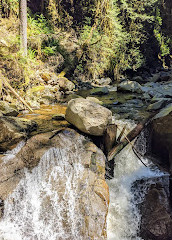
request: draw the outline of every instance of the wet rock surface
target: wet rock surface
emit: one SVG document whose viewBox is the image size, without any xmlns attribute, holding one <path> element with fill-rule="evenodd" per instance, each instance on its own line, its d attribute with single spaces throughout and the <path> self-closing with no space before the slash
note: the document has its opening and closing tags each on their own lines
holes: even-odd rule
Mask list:
<svg viewBox="0 0 172 240">
<path fill-rule="evenodd" d="M 172 173 L 172 104 L 169 104 L 168 106 L 163 109 L 155 116 L 153 121 L 152 124 L 152 138 L 151 147 L 152 153 L 156 155 L 159 160 L 158 163 L 167 170 L 171 173 Z"/>
<path fill-rule="evenodd" d="M 11 149 L 14 148 L 14 145 L 21 141 L 21 140 L 26 138 L 29 134 L 31 132 L 37 129 L 37 124 L 33 121 L 21 118 L 21 119 L 14 117 L 0 117 L 0 125 L 1 129 L 0 134 L 0 151 L 3 152 Z"/>
<path fill-rule="evenodd" d="M 70 169 L 71 176 L 78 174 L 74 171 L 81 169 L 83 173 L 73 182 L 71 187 L 75 185 L 75 190 L 72 196 L 75 198 L 75 206 L 71 206 L 76 210 L 77 217 L 79 215 L 80 221 L 76 227 L 80 237 L 80 239 L 106 239 L 106 219 L 109 201 L 109 194 L 108 187 L 105 181 L 105 157 L 100 149 L 73 130 L 67 129 L 51 138 L 53 133 L 46 133 L 37 135 L 28 140 L 25 145 L 19 151 L 16 155 L 11 158 L 2 156 L 0 160 L 1 169 L 0 188 L 0 198 L 3 202 L 16 187 L 24 173 L 24 166 L 32 171 L 39 163 L 41 158 L 45 158 L 44 161 L 48 160 L 49 164 L 45 166 L 44 173 L 45 178 L 52 187 L 53 193 L 57 190 L 58 197 L 58 201 L 57 205 L 62 206 L 66 206 L 61 216 L 62 218 L 63 230 L 65 235 L 70 237 L 66 239 L 74 239 L 72 233 L 74 230 L 70 224 L 69 216 L 68 201 L 67 199 L 71 200 L 70 197 L 65 195 L 67 191 L 66 187 L 68 186 L 68 176 L 64 175 L 62 180 L 61 176 L 62 172 L 58 177 L 58 169 L 56 172 L 56 181 L 53 179 L 52 174 L 54 167 L 51 163 L 53 163 L 53 158 L 56 158 L 56 149 L 61 152 L 62 155 L 58 155 L 58 159 L 66 166 L 66 171 Z M 44 214 L 42 216 L 48 218 L 53 209 L 52 199 L 47 195 L 43 194 L 42 210 Z M 52 149 L 55 155 L 52 155 L 52 159 L 46 160 L 45 155 Z M 62 152 L 65 151 L 68 156 L 68 163 L 66 163 Z M 56 167 L 61 166 L 61 162 L 57 163 Z M 13 202 L 15 205 L 15 198 Z M 58 221 L 62 220 L 56 219 Z"/>
<path fill-rule="evenodd" d="M 141 207 L 140 205 L 142 218 L 141 219 L 141 227 L 140 234 L 143 239 L 148 240 L 163 240 L 172 239 L 172 217 L 170 204 L 169 197 L 169 190 L 168 181 L 166 182 L 166 186 L 163 185 L 161 179 L 160 181 L 150 185 L 148 192 L 146 194 L 144 201 L 141 205 Z"/>
</svg>

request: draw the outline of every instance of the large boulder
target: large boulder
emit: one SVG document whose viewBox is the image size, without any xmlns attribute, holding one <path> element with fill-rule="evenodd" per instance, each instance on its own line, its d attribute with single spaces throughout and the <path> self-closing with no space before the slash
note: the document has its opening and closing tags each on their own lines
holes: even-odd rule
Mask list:
<svg viewBox="0 0 172 240">
<path fill-rule="evenodd" d="M 172 104 L 169 104 L 164 108 L 157 114 L 155 116 L 152 122 L 152 127 L 151 125 L 152 132 L 151 145 L 153 154 L 154 154 L 158 157 L 155 159 L 159 159 L 158 163 L 171 173 L 172 173 Z"/>
<path fill-rule="evenodd" d="M 159 178 L 160 179 L 157 178 L 155 183 L 155 179 L 152 179 L 152 183 L 149 187 L 148 192 L 146 193 L 144 201 L 140 205 L 141 221 L 140 234 L 143 239 L 154 240 L 163 240 L 172 239 L 172 219 L 170 203 L 169 199 L 168 180 Z M 140 180 L 140 187 L 142 186 L 144 190 L 144 185 L 147 184 L 151 184 L 149 183 L 144 182 L 142 179 L 142 183 Z"/>
<path fill-rule="evenodd" d="M 66 120 L 72 124 L 76 127 L 81 131 L 88 134 L 98 136 L 102 136 L 104 133 L 108 124 L 110 124 L 112 120 L 112 112 L 108 109 L 98 104 L 88 100 L 79 98 L 80 99 L 73 99 L 69 101 L 65 116 Z"/>
<path fill-rule="evenodd" d="M 4 236 L 7 231 L 8 235 L 12 229 L 11 226 L 15 226 L 19 235 L 23 240 L 28 233 L 26 229 L 30 229 L 29 236 L 32 238 L 39 237 L 43 240 L 48 239 L 50 235 L 55 237 L 52 239 L 63 239 L 64 235 L 66 240 L 83 239 L 88 239 L 92 240 L 97 239 L 102 240 L 106 240 L 106 219 L 108 211 L 109 197 L 108 187 L 105 180 L 105 157 L 102 151 L 84 137 L 72 130 L 67 129 L 53 137 L 51 132 L 37 135 L 29 139 L 19 152 L 12 159 L 7 155 L 0 158 L 1 171 L 0 178 L 0 208 L 5 201 L 5 206 L 2 210 L 2 216 L 4 213 L 4 219 L 2 219 L 0 229 L 0 238 Z M 35 231 L 39 226 L 39 232 Z M 3 228 L 3 224 L 8 227 Z M 49 227 L 47 232 L 47 225 Z"/>
</svg>

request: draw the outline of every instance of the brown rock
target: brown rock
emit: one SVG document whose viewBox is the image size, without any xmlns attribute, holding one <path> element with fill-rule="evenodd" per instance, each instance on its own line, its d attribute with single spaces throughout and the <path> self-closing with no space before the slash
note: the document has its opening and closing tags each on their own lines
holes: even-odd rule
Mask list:
<svg viewBox="0 0 172 240">
<path fill-rule="evenodd" d="M 106 228 L 106 218 L 108 210 L 109 198 L 109 194 L 108 187 L 105 180 L 105 157 L 101 150 L 97 148 L 94 144 L 90 142 L 73 130 L 67 129 L 51 138 L 52 133 L 39 134 L 29 139 L 25 145 L 15 157 L 5 162 L 1 157 L 0 168 L 0 198 L 3 202 L 7 197 L 15 188 L 20 179 L 23 177 L 23 168 L 26 167 L 30 169 L 30 171 L 38 165 L 38 168 L 42 167 L 41 174 L 44 170 L 43 180 L 47 182 L 51 187 L 53 194 L 57 193 L 58 199 L 58 204 L 61 218 L 56 220 L 61 222 L 64 233 L 68 240 L 74 240 L 73 229 L 73 224 L 75 225 L 77 236 L 92 240 L 96 239 L 103 240 L 107 239 Z M 42 189 L 41 218 L 42 220 L 52 219 L 54 212 L 54 205 L 53 198 L 50 197 L 44 189 Z M 70 212 L 72 207 L 74 210 L 74 217 Z M 54 226 L 58 229 L 56 221 L 53 221 Z M 46 157 L 49 151 L 51 152 L 51 157 Z"/>
<path fill-rule="evenodd" d="M 110 124 L 112 120 L 112 112 L 108 109 L 93 102 L 85 99 L 77 98 L 78 99 L 73 99 L 69 101 L 65 116 L 66 120 L 72 124 L 76 127 L 81 131 L 88 134 L 96 136 L 102 136 L 104 133 L 108 124 Z"/>
<path fill-rule="evenodd" d="M 172 219 L 170 205 L 168 196 L 168 192 L 166 192 L 164 188 L 161 183 L 162 182 L 157 182 L 156 184 L 152 184 L 146 195 L 144 202 L 142 203 L 141 210 L 142 219 L 141 222 L 141 236 L 143 239 L 150 240 L 163 240 L 172 239 Z"/>
<path fill-rule="evenodd" d="M 71 91 L 75 88 L 75 84 L 67 79 L 68 78 L 63 77 L 59 77 L 57 80 L 58 82 L 58 86 L 59 84 L 60 90 L 61 90 L 65 92 L 67 91 Z"/>
<path fill-rule="evenodd" d="M 172 173 L 172 112 L 171 112 L 166 115 L 155 119 L 154 120 L 152 124 L 152 140 L 151 142 L 153 155 L 154 153 L 160 160 L 158 163 L 167 170 L 171 173 Z"/>
</svg>

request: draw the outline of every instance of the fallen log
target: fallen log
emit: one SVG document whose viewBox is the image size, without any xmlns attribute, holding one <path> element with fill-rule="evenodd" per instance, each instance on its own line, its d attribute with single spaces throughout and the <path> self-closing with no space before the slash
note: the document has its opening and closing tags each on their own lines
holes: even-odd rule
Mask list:
<svg viewBox="0 0 172 240">
<path fill-rule="evenodd" d="M 148 120 L 143 121 L 145 122 L 140 123 L 132 130 L 127 134 L 123 140 L 119 143 L 109 152 L 108 157 L 107 156 L 108 161 L 111 161 L 120 151 L 134 139 L 138 136 L 143 129 L 145 125 L 148 121 Z"/>
<path fill-rule="evenodd" d="M 121 140 L 122 136 L 123 136 L 126 129 L 126 124 L 121 131 L 121 132 L 119 136 L 116 141 L 118 144 Z"/>
<path fill-rule="evenodd" d="M 26 101 L 13 89 L 7 80 L 2 74 L 0 71 L 0 76 L 1 80 L 0 81 L 2 81 L 2 84 L 6 87 L 20 100 L 29 110 L 29 111 L 33 112 L 32 108 L 28 105 Z"/>
<path fill-rule="evenodd" d="M 115 144 L 116 146 L 116 140 L 117 128 L 116 124 L 109 124 L 107 127 L 103 137 L 103 144 L 104 148 L 103 150 L 106 156 L 107 156 L 110 151 L 114 146 Z"/>
</svg>

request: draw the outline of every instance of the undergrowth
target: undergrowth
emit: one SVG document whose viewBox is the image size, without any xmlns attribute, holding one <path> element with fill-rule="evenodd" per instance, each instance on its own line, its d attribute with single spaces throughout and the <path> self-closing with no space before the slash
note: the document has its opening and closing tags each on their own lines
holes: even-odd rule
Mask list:
<svg viewBox="0 0 172 240">
<path fill-rule="evenodd" d="M 19 39 L 18 0 L 1 0 L 0 40 L 1 47 L 0 52 L 1 59 L 0 64 L 1 68 L 4 69 L 4 73 L 9 79 L 13 87 L 25 90 L 28 87 L 39 83 L 39 76 L 37 79 L 37 71 L 49 66 L 52 58 L 56 63 L 60 55 L 64 60 L 61 65 L 56 64 L 53 70 L 59 72 L 64 69 L 70 75 L 74 73 L 77 77 L 84 75 L 86 79 L 95 79 L 105 76 L 109 76 L 116 80 L 120 78 L 121 74 L 128 70 L 136 71 L 140 68 L 151 62 L 161 60 L 165 65 L 164 60 L 170 53 L 170 48 L 171 40 L 163 34 L 162 25 L 162 17 L 161 10 L 162 0 L 146 0 L 142 1 L 132 0 L 91 0 L 87 1 L 79 0 L 69 2 L 65 0 L 60 1 L 52 0 L 46 0 L 45 3 L 44 15 L 39 13 L 34 13 L 28 8 L 28 55 L 27 59 L 22 58 L 19 49 Z M 154 45 L 155 51 L 151 49 L 150 42 Z"/>
</svg>

